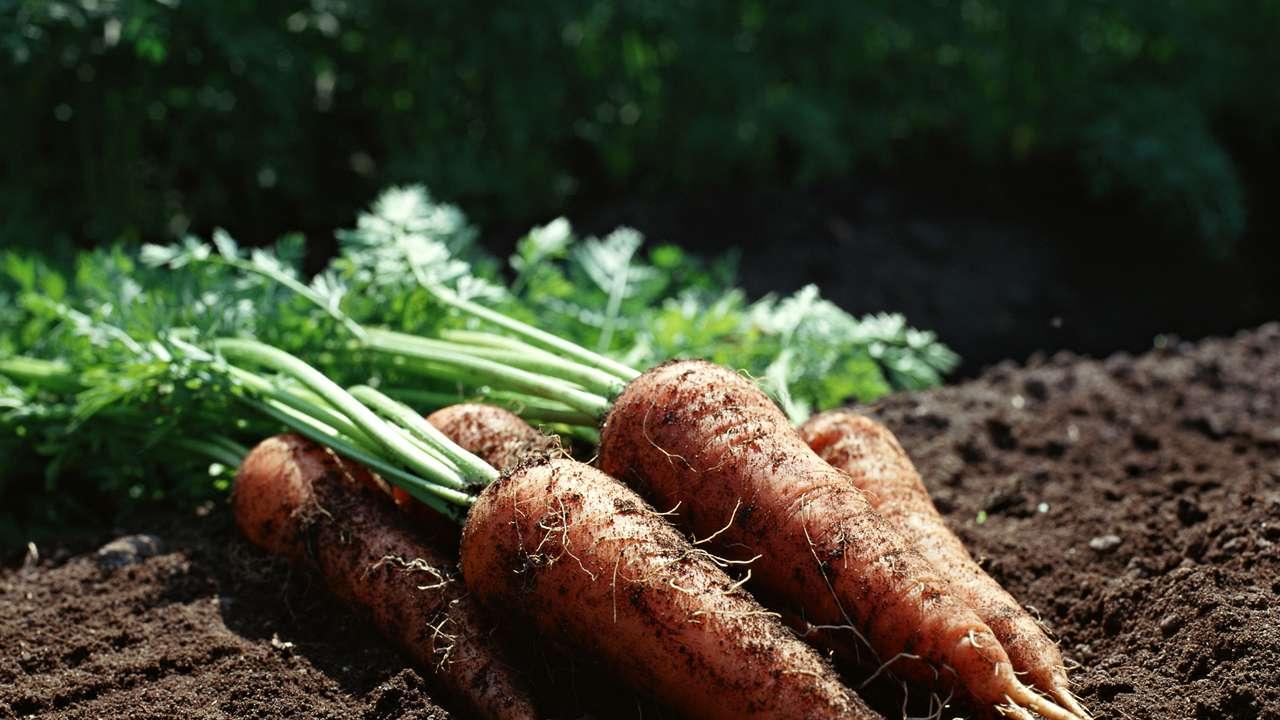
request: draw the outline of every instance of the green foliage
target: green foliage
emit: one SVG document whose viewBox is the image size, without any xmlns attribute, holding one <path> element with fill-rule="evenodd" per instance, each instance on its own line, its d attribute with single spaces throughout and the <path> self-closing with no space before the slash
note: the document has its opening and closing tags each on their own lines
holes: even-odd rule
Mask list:
<svg viewBox="0 0 1280 720">
<path fill-rule="evenodd" d="M 429 288 L 437 285 L 642 368 L 673 357 L 707 357 L 756 375 L 795 418 L 853 399 L 870 400 L 894 389 L 934 386 L 957 358 L 930 334 L 908 328 L 901 316 L 881 315 L 857 320 L 822 298 L 812 286 L 788 297 L 749 301 L 733 283 L 732 262 L 704 263 L 669 245 L 644 250 L 640 235 L 624 228 L 602 238 L 577 238 L 563 219 L 529 232 L 506 268 L 475 246 L 476 231 L 456 207 L 436 202 L 420 186 L 388 190 L 341 238 L 341 254 L 310 280 L 300 271 L 301 242 L 289 235 L 270 249 L 242 250 L 226 232 L 214 232 L 210 245 L 190 237 L 171 245 L 86 252 L 64 271 L 15 251 L 0 254 L 0 377 L 0 449 L 10 461 L 0 467 L 0 497 L 10 514 L 60 525 L 146 501 L 186 506 L 226 489 L 227 471 L 244 449 L 281 426 L 243 401 L 252 393 L 217 354 L 215 338 L 248 335 L 305 358 L 338 383 L 407 387 L 448 398 L 450 386 L 424 383 L 407 367 L 370 356 L 361 341 L 374 326 L 438 337 L 444 331 L 479 327 L 476 321 L 444 306 Z"/>
<path fill-rule="evenodd" d="M 1235 161 L 1223 145 L 1224 126 L 1241 152 L 1271 148 L 1280 123 L 1280 100 L 1271 85 L 1280 68 L 1280 51 L 1270 34 L 1280 21 L 1276 2 L 996 2 L 992 0 L 783 4 L 754 0 L 725 3 L 620 3 L 607 0 L 554 0 L 531 7 L 495 8 L 464 3 L 198 2 L 12 0 L 0 17 L 0 81 L 7 111 L 0 116 L 0 242 L 47 243 L 51 237 L 158 240 L 234 218 L 242 237 L 270 237 L 283 228 L 335 228 L 382 184 L 423 180 L 487 220 L 549 215 L 574 199 L 613 193 L 740 183 L 809 182 L 932 155 L 940 144 L 982 164 L 1067 159 L 1081 169 L 1098 195 L 1136 197 L 1169 225 L 1225 246 L 1247 219 Z"/>
<path fill-rule="evenodd" d="M 501 306 L 504 311 L 584 346 L 615 357 L 637 368 L 647 368 L 674 357 L 704 358 L 742 370 L 759 379 L 798 422 L 815 409 L 827 409 L 854 400 L 869 401 L 896 389 L 931 387 L 941 382 L 941 375 L 953 368 L 959 359 L 931 333 L 910 329 L 901 316 L 887 314 L 857 319 L 821 297 L 817 288 L 811 285 L 786 298 L 768 296 L 751 303 L 735 285 L 732 259 L 706 265 L 672 245 L 659 245 L 642 257 L 642 237 L 632 229 L 619 229 L 603 238 L 576 239 L 567 221 L 560 219 L 530 232 L 519 243 L 510 263 L 515 275 L 512 300 Z"/>
</svg>

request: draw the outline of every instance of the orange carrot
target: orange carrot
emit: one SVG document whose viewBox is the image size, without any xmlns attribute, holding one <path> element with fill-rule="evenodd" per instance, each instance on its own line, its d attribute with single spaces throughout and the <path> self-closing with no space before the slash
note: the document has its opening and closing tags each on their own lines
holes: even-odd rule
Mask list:
<svg viewBox="0 0 1280 720">
<path fill-rule="evenodd" d="M 790 425 L 782 411 L 751 382 L 729 369 L 699 360 L 666 363 L 632 380 L 614 402 L 602 431 L 599 463 L 604 471 L 636 486 L 659 507 L 675 509 L 677 521 L 723 553 L 740 559 L 753 558 L 754 579 L 766 593 L 791 603 L 811 624 L 844 627 L 866 639 L 882 664 L 899 676 L 925 682 L 953 683 L 979 706 L 996 707 L 1028 719 L 1032 710 L 1052 720 L 1076 720 L 1077 716 L 1024 685 L 1015 675 L 1010 660 L 989 627 L 962 600 L 948 591 L 946 582 L 874 508 L 848 478 L 817 456 Z"/>
<path fill-rule="evenodd" d="M 544 434 L 513 413 L 497 406 L 475 403 L 461 403 L 440 409 L 428 416 L 427 420 L 455 443 L 476 455 L 490 465 L 502 472 L 510 471 L 524 460 L 554 452 L 559 446 L 555 437 Z"/>
<path fill-rule="evenodd" d="M 521 459 L 533 453 L 546 452 L 556 446 L 554 438 L 543 434 L 513 414 L 495 406 L 480 404 L 459 404 L 443 408 L 426 417 L 429 422 L 439 428 L 456 443 L 472 452 L 499 471 L 512 467 Z M 433 545 L 456 552 L 460 538 L 460 529 L 457 524 L 426 506 L 400 487 L 393 486 L 389 489 L 397 506 L 409 516 L 415 531 Z"/>
<path fill-rule="evenodd" d="M 490 463 L 508 465 L 508 473 L 486 489 L 469 513 L 462 540 L 461 565 L 469 588 L 491 608 L 523 614 L 546 636 L 588 657 L 602 659 L 612 671 L 636 687 L 653 693 L 691 718 L 878 718 L 841 683 L 828 663 L 793 635 L 727 576 L 713 557 L 694 547 L 634 492 L 590 466 L 537 451 L 538 434 L 515 415 L 500 409 L 472 405 L 452 407 L 429 418 L 441 431 Z M 523 457 L 505 450 L 524 446 Z"/>
<path fill-rule="evenodd" d="M 1070 692 L 1065 667 L 1057 646 L 1011 595 L 980 568 L 934 507 L 917 469 L 890 430 L 870 418 L 846 411 L 833 411 L 813 417 L 799 429 L 803 438 L 820 457 L 847 475 L 888 522 L 909 540 L 947 583 L 951 591 L 973 608 L 992 630 L 1010 658 L 1016 672 L 1025 676 L 1034 686 L 1052 695 L 1061 705 L 1086 718 L 1088 714 Z"/>
<path fill-rule="evenodd" d="M 422 668 L 431 671 L 432 681 L 471 714 L 490 719 L 533 720 L 538 716 L 520 679 L 494 645 L 491 620 L 469 597 L 456 576 L 452 554 L 422 543 L 409 530 L 380 487 L 382 481 L 365 469 L 295 435 L 281 435 L 263 441 L 244 459 L 236 479 L 231 503 L 238 526 L 251 541 L 269 551 L 317 569 L 335 594 L 369 615 L 384 635 L 398 643 Z"/>
</svg>

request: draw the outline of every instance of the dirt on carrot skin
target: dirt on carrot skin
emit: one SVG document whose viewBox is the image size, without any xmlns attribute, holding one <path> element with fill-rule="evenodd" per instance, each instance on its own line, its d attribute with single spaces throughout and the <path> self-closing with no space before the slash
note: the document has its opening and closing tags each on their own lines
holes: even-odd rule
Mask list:
<svg viewBox="0 0 1280 720">
<path fill-rule="evenodd" d="M 1238 336 L 1098 362 L 1069 357 L 998 366 L 976 380 L 949 388 L 888 398 L 871 410 L 902 439 L 947 520 L 993 575 L 1022 601 L 1035 607 L 1059 637 L 1079 693 L 1100 718 L 1280 719 L 1280 454 L 1280 324 Z M 195 716 L 369 718 L 444 718 L 430 703 L 422 677 L 369 626 L 330 597 L 319 580 L 255 550 L 234 531 L 228 507 L 220 504 L 207 515 L 127 528 L 131 532 L 155 532 L 166 542 L 163 554 L 111 572 L 100 570 L 92 554 L 69 557 L 45 547 L 33 568 L 0 570 L 0 717 Z M 532 685 L 555 677 L 561 697 L 582 691 L 571 671 L 532 665 Z M 610 717 L 653 718 L 656 711 L 627 696 Z M 890 697 L 880 709 L 895 717 Z"/>
</svg>

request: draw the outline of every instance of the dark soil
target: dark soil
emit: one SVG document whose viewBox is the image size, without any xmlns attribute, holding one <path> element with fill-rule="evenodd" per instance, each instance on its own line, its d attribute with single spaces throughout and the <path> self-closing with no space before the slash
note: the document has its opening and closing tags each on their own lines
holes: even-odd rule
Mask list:
<svg viewBox="0 0 1280 720">
<path fill-rule="evenodd" d="M 147 558 L 101 559 L 94 552 L 62 562 L 43 562 L 4 574 L 0 584 L 0 717 L 103 718 L 269 718 L 288 717 L 441 720 L 449 716 L 428 697 L 423 679 L 366 625 L 330 598 L 317 580 L 257 551 L 237 536 L 225 506 L 164 530 L 162 553 Z"/>
<path fill-rule="evenodd" d="M 1158 349 L 1140 357 L 1091 361 L 1065 356 L 997 366 L 973 381 L 950 388 L 891 397 L 871 410 L 901 436 L 948 519 L 996 578 L 1039 613 L 1061 639 L 1081 695 L 1101 718 L 1280 718 L 1280 325 L 1271 325 L 1235 338 Z M 165 542 L 157 555 L 127 563 L 156 549 L 139 542 L 100 561 L 94 554 L 40 559 L 0 575 L 0 717 L 32 715 L 55 717 L 445 717 L 429 700 L 423 679 L 361 620 L 332 601 L 312 577 L 264 556 L 236 536 L 225 505 L 196 516 L 150 528 Z M 636 717 L 642 711 L 625 696 L 613 717 Z"/>
</svg>

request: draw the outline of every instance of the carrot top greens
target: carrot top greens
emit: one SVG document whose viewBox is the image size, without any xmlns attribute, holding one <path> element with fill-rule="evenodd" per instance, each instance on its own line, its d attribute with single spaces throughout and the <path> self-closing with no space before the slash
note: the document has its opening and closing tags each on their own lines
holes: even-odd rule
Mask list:
<svg viewBox="0 0 1280 720">
<path fill-rule="evenodd" d="M 314 434 L 328 432 L 331 444 L 427 482 L 418 490 L 439 505 L 462 502 L 439 487 L 465 494 L 485 476 L 464 459 L 430 456 L 450 469 L 452 480 L 430 475 L 431 461 L 414 455 L 426 442 L 403 403 L 418 411 L 481 396 L 590 441 L 595 418 L 638 370 L 672 357 L 702 357 L 745 370 L 775 396 L 795 419 L 853 399 L 870 400 L 891 390 L 935 385 L 957 358 L 930 333 L 910 329 L 899 315 L 854 318 L 820 297 L 816 288 L 751 301 L 734 284 L 732 259 L 705 263 L 663 244 L 643 253 L 639 234 L 623 228 L 602 238 L 578 238 L 563 218 L 528 232 L 505 265 L 478 247 L 475 230 L 455 207 L 434 201 L 421 187 L 389 190 L 349 229 L 338 232 L 339 253 L 310 279 L 301 271 L 306 245 L 300 236 L 285 237 L 269 248 L 243 250 L 224 232 L 133 252 L 118 248 L 83 253 L 67 268 L 14 252 L 0 253 L 0 453 L 16 460 L 0 469 L 0 483 L 40 482 L 49 490 L 78 489 L 65 495 L 71 516 L 94 517 L 98 499 L 198 499 L 223 486 L 245 447 L 285 425 Z M 388 448 L 383 427 L 364 427 L 281 366 L 263 362 L 263 348 L 291 353 L 395 429 Z M 189 482 L 207 472 L 211 483 Z"/>
</svg>

